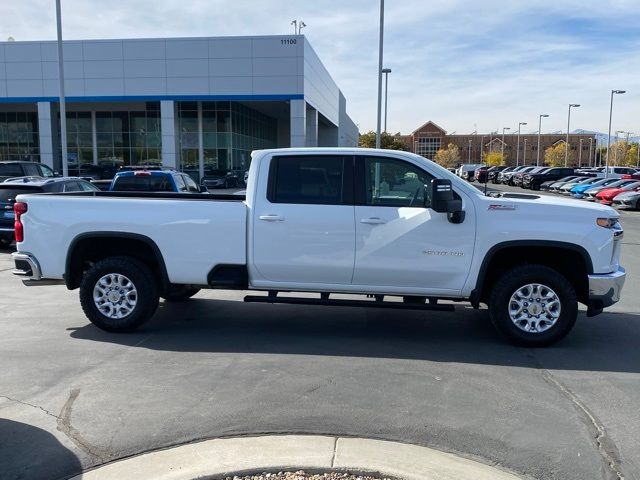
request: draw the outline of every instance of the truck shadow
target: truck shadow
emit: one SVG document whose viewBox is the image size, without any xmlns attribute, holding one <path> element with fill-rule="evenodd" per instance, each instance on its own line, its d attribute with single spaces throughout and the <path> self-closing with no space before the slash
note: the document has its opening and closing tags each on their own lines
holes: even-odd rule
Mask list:
<svg viewBox="0 0 640 480">
<path fill-rule="evenodd" d="M 139 331 L 128 334 L 114 334 L 102 331 L 91 324 L 72 329 L 72 338 L 127 345 L 136 348 L 164 351 L 285 354 L 406 359 L 568 370 L 626 372 L 640 372 L 640 315 L 621 313 L 606 313 L 589 319 L 582 312 L 574 329 L 567 338 L 553 346 L 539 349 L 520 348 L 510 345 L 495 331 L 485 310 L 476 311 L 467 306 L 458 306 L 456 313 L 426 312 L 365 308 L 246 304 L 236 301 L 194 299 L 184 304 L 161 303 L 155 317 Z"/>
<path fill-rule="evenodd" d="M 0 470 L 0 478 L 5 479 L 41 479 L 45 480 L 61 478 L 67 478 L 71 475 L 79 473 L 82 469 L 80 461 L 75 454 L 64 446 L 50 433 L 42 429 L 23 423 L 0 418 Z"/>
</svg>

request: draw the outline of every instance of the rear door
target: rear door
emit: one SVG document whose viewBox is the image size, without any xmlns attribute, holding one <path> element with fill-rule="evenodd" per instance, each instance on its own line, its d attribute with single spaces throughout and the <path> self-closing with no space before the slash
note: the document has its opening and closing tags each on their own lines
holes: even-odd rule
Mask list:
<svg viewBox="0 0 640 480">
<path fill-rule="evenodd" d="M 304 284 L 331 284 L 342 285 L 351 283 L 354 265 L 355 236 L 353 194 L 353 157 L 340 155 L 281 155 L 261 164 L 258 178 L 268 177 L 268 182 L 259 181 L 255 204 L 252 210 L 252 263 L 257 274 L 253 281 Z"/>
</svg>

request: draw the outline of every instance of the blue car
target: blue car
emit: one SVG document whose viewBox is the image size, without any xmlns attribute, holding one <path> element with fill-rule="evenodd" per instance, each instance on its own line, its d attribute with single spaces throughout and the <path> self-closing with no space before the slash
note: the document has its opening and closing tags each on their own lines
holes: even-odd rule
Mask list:
<svg viewBox="0 0 640 480">
<path fill-rule="evenodd" d="M 606 179 L 604 178 L 592 183 L 583 184 L 579 184 L 575 186 L 570 190 L 571 194 L 574 198 L 583 198 L 586 190 L 593 188 L 602 187 L 606 186 L 620 179 L 615 178 L 608 178 Z"/>
<path fill-rule="evenodd" d="M 191 177 L 184 173 L 173 170 L 164 169 L 134 169 L 136 170 L 123 171 L 116 174 L 113 179 L 110 186 L 109 191 L 148 192 L 204 193 L 208 192 L 206 187 L 199 187 Z"/>
</svg>

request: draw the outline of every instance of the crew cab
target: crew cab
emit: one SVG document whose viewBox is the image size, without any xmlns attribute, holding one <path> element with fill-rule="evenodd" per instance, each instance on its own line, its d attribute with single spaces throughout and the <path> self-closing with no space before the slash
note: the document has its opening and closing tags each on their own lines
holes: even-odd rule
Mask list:
<svg viewBox="0 0 640 480">
<path fill-rule="evenodd" d="M 619 263 L 622 233 L 617 212 L 608 206 L 527 194 L 487 195 L 426 158 L 407 152 L 352 148 L 266 149 L 253 152 L 246 196 L 233 195 L 121 192 L 101 192 L 74 194 L 20 195 L 15 203 L 17 248 L 14 272 L 28 285 L 64 283 L 68 289 L 79 289 L 80 302 L 88 319 L 101 329 L 118 332 L 135 330 L 152 317 L 160 299 L 185 300 L 202 288 L 253 290 L 265 292 L 244 297 L 247 302 L 308 304 L 396 309 L 399 322 L 401 309 L 432 310 L 455 310 L 454 302 L 468 301 L 475 309 L 486 303 L 489 316 L 499 331 L 516 344 L 542 347 L 565 337 L 576 321 L 579 301 L 587 306 L 587 315 L 594 315 L 618 301 L 626 273 Z M 335 298 L 334 294 L 361 295 L 361 300 Z M 315 292 L 315 299 L 296 292 Z M 402 297 L 406 302 L 389 301 L 389 297 Z"/>
</svg>

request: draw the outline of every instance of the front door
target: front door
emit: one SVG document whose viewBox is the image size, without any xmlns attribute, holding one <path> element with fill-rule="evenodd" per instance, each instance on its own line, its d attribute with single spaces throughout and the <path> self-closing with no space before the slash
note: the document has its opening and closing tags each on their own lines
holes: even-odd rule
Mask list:
<svg viewBox="0 0 640 480">
<path fill-rule="evenodd" d="M 259 192 L 253 211 L 253 265 L 258 276 L 253 279 L 258 285 L 262 281 L 282 283 L 309 284 L 349 284 L 353 275 L 355 242 L 353 191 L 353 157 L 336 155 L 282 155 L 271 159 L 270 164 L 262 166 L 258 175 L 269 175 L 266 192 Z"/>
<path fill-rule="evenodd" d="M 353 285 L 404 287 L 420 289 L 422 293 L 449 293 L 454 294 L 462 289 L 470 270 L 475 238 L 475 212 L 470 201 L 465 201 L 465 193 L 455 193 L 462 196 L 466 218 L 461 224 L 450 223 L 446 213 L 438 213 L 425 206 L 425 195 L 429 190 L 424 188 L 434 177 L 419 166 L 404 160 L 374 156 L 367 157 L 359 156 L 356 160 L 356 205 L 355 209 L 356 251 Z"/>
</svg>

